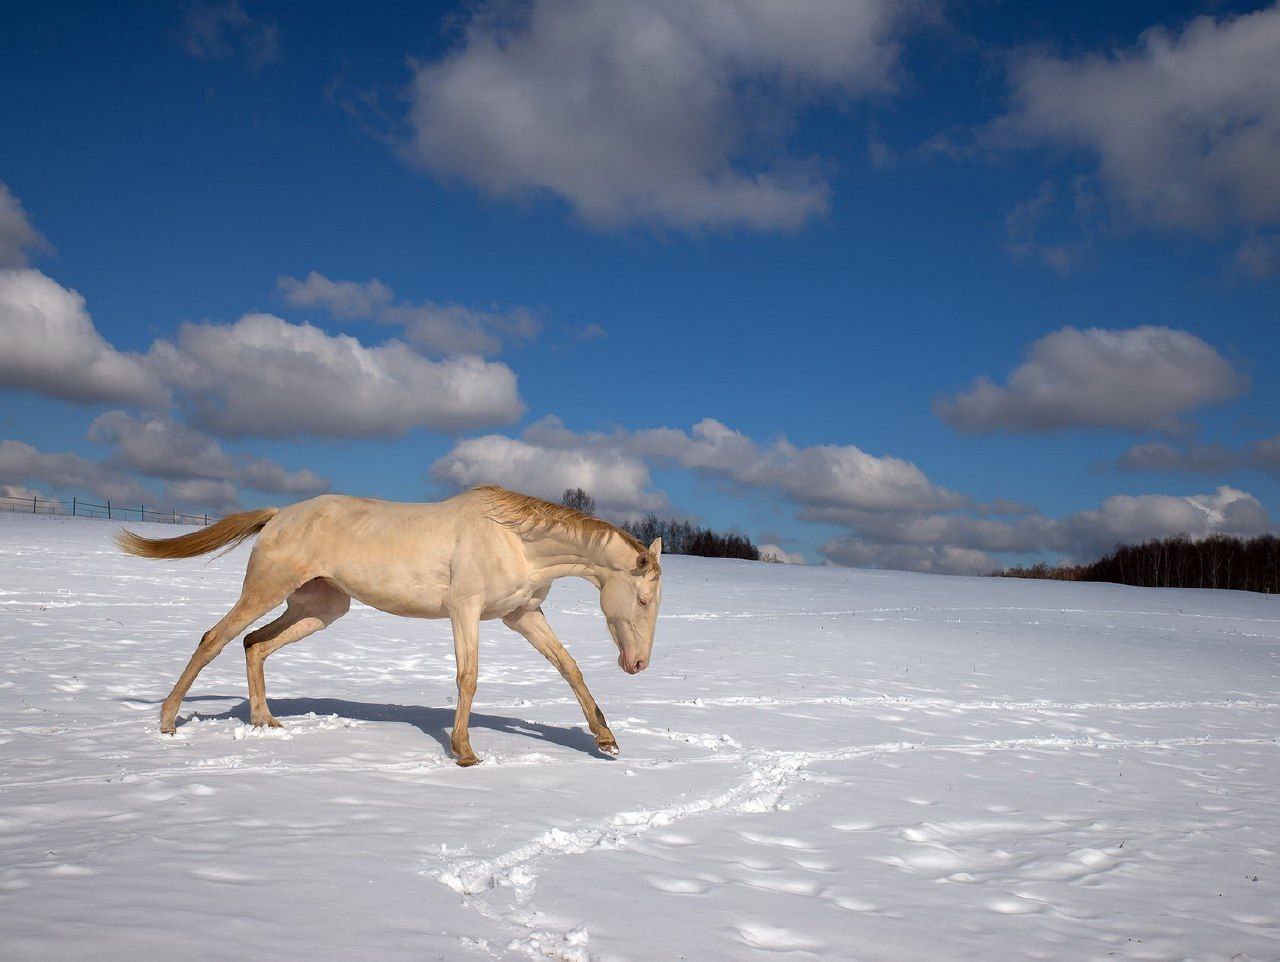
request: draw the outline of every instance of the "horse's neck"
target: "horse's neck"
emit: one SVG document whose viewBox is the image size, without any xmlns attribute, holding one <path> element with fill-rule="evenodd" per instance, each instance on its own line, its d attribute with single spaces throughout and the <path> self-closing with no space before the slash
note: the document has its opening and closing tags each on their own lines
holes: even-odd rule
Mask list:
<svg viewBox="0 0 1280 962">
<path fill-rule="evenodd" d="M 623 564 L 619 550 L 620 540 L 612 536 L 593 544 L 585 544 L 576 539 L 559 536 L 553 533 L 535 541 L 525 542 L 525 552 L 537 580 L 541 582 L 549 582 L 562 577 L 583 577 L 598 586 L 609 571 L 618 570 Z"/>
</svg>

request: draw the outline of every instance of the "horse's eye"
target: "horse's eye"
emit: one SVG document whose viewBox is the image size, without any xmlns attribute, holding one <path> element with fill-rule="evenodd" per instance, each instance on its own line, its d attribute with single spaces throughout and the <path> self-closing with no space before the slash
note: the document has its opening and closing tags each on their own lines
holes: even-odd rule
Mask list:
<svg viewBox="0 0 1280 962">
<path fill-rule="evenodd" d="M 638 602 L 641 607 L 648 607 L 650 603 L 649 599 L 643 597 L 639 597 Z"/>
</svg>

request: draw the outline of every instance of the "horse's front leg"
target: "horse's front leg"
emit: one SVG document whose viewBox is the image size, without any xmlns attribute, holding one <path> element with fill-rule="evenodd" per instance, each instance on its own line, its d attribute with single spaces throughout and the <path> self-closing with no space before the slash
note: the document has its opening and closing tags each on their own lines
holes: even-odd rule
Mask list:
<svg viewBox="0 0 1280 962">
<path fill-rule="evenodd" d="M 477 764 L 480 760 L 474 753 L 470 745 L 468 728 L 469 714 L 477 683 L 478 663 L 479 617 L 472 615 L 453 615 L 452 624 L 457 672 L 458 700 L 454 726 L 451 737 L 451 747 L 459 765 L 465 767 Z"/>
<path fill-rule="evenodd" d="M 572 689 L 579 702 L 599 750 L 607 754 L 618 755 L 619 749 L 615 737 L 608 727 L 604 716 L 587 687 L 578 665 L 556 636 L 546 620 L 541 608 L 513 613 L 504 618 L 505 624 L 522 635 L 559 670 Z"/>
</svg>

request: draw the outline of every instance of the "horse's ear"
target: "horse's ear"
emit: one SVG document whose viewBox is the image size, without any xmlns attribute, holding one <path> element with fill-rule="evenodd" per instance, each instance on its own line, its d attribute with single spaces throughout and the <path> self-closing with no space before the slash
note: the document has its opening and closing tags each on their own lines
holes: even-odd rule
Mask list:
<svg viewBox="0 0 1280 962">
<path fill-rule="evenodd" d="M 657 537 L 649 547 L 649 552 L 653 555 L 655 559 L 661 557 L 662 545 L 662 541 L 661 537 Z"/>
</svg>

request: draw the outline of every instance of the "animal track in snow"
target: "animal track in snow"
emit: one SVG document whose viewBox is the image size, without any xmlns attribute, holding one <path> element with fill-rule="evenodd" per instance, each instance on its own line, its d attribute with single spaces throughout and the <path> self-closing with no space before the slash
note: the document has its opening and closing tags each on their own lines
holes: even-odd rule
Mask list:
<svg viewBox="0 0 1280 962">
<path fill-rule="evenodd" d="M 467 858 L 443 870 L 423 869 L 463 897 L 464 904 L 488 919 L 526 933 L 511 943 L 546 953 L 551 958 L 587 959 L 588 930 L 582 925 L 560 934 L 546 930 L 538 914 L 529 909 L 539 877 L 560 857 L 622 849 L 629 839 L 698 815 L 733 812 L 760 813 L 781 810 L 787 792 L 811 764 L 901 753 L 948 753 L 974 755 L 1008 752 L 1089 750 L 1160 749 L 1210 745 L 1276 745 L 1275 738 L 1096 739 L 1080 736 L 993 740 L 956 743 L 896 742 L 856 745 L 822 751 L 748 752 L 733 760 L 747 765 L 747 772 L 736 784 L 719 793 L 654 810 L 621 811 L 596 824 L 571 831 L 552 829 L 525 844 L 491 858 Z M 914 830 L 923 851 L 879 859 L 884 863 L 933 878 L 965 880 L 1006 867 L 1015 860 L 1005 852 L 979 854 L 954 851 L 932 839 L 962 834 L 991 823 L 928 823 Z M 1055 864 L 1031 863 L 1032 870 L 1044 873 L 1036 877 L 1083 878 L 1114 866 L 1115 857 L 1099 850 L 1080 850 Z M 778 951 L 793 951 L 820 945 L 791 932 L 755 924 L 737 930 L 745 944 Z M 750 885 L 792 895 L 818 895 L 818 888 L 809 882 L 754 878 Z M 1038 911 L 1043 907 L 1033 900 L 1014 896 L 991 905 L 992 910 L 1008 915 Z M 798 839 L 742 833 L 749 840 L 795 849 Z M 504 908 L 496 893 L 514 889 L 515 895 Z M 849 905 L 863 906 L 858 900 L 847 900 Z M 875 911 L 874 907 L 858 908 L 854 911 Z M 667 732 L 644 733 L 666 737 Z"/>
<path fill-rule="evenodd" d="M 711 884 L 705 881 L 697 879 L 674 878 L 650 876 L 646 879 L 650 885 L 657 890 L 673 894 L 689 895 L 704 894 L 711 888 Z"/>
<path fill-rule="evenodd" d="M 785 928 L 772 926 L 754 922 L 741 923 L 737 928 L 737 935 L 742 942 L 754 948 L 780 952 L 813 951 L 822 948 L 822 943 L 795 933 Z"/>
</svg>

